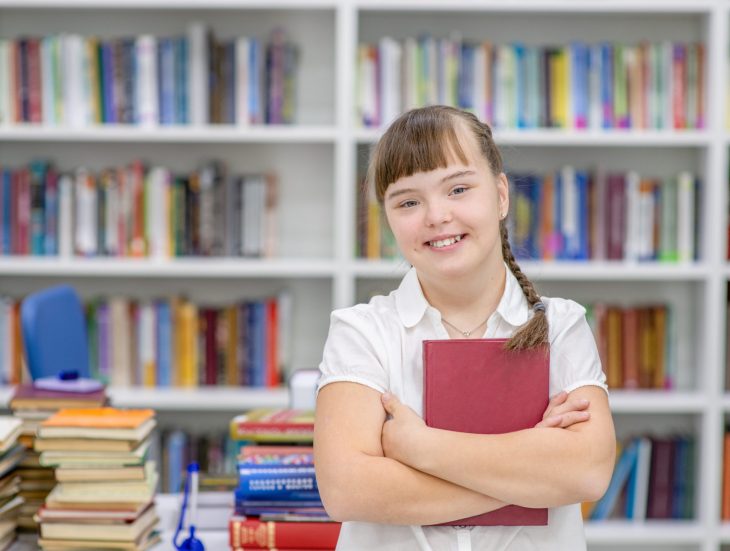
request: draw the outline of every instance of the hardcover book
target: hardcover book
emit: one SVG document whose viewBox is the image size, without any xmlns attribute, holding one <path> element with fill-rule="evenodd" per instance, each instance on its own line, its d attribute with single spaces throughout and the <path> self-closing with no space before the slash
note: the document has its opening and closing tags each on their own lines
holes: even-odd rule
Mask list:
<svg viewBox="0 0 730 551">
<path fill-rule="evenodd" d="M 504 348 L 507 339 L 452 339 L 448 340 L 426 340 L 423 344 L 424 376 L 424 419 L 428 426 L 451 431 L 481 434 L 500 434 L 530 428 L 540 421 L 549 401 L 549 350 L 545 347 L 519 351 L 509 351 Z M 511 526 L 538 526 L 547 524 L 547 510 L 508 505 L 492 512 L 443 524 L 450 525 Z"/>
</svg>

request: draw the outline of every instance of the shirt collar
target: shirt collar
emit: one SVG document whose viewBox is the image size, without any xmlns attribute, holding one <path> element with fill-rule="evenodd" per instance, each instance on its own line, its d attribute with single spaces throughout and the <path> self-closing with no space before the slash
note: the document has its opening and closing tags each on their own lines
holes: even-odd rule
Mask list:
<svg viewBox="0 0 730 551">
<path fill-rule="evenodd" d="M 406 274 L 395 292 L 395 299 L 396 309 L 403 325 L 408 328 L 414 327 L 421 321 L 429 305 L 423 293 L 415 268 L 412 267 Z M 528 303 L 517 280 L 509 268 L 504 264 L 506 272 L 505 289 L 498 305 L 496 311 L 506 322 L 515 327 L 521 326 L 528 320 Z"/>
</svg>

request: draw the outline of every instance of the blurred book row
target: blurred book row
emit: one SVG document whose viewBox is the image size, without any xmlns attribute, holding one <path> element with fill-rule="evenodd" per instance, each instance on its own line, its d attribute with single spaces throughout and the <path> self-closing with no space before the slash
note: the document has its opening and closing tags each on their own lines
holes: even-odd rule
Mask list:
<svg viewBox="0 0 730 551">
<path fill-rule="evenodd" d="M 507 220 L 511 246 L 516 259 L 589 261 L 594 260 L 690 262 L 698 259 L 701 235 L 701 181 L 687 170 L 668 178 L 645 177 L 634 171 L 579 170 L 570 165 L 559 170 L 543 174 L 529 173 L 510 173 L 511 191 L 510 214 Z M 372 259 L 389 259 L 398 258 L 395 240 L 387 224 L 382 206 L 378 203 L 372 186 L 363 183 L 362 193 L 358 194 L 358 217 L 356 252 L 358 257 Z"/>
<path fill-rule="evenodd" d="M 291 319 L 291 297 L 284 291 L 277 296 L 259 300 L 241 301 L 225 306 L 203 305 L 178 297 L 147 301 L 136 301 L 119 296 L 89 301 L 86 306 L 86 321 L 90 369 L 93 377 L 116 387 L 138 386 L 155 387 L 196 387 L 202 385 L 273 387 L 281 385 L 284 364 L 288 365 Z M 20 329 L 20 301 L 0 296 L 0 375 L 4 383 L 15 384 L 26 379 Z"/>
<path fill-rule="evenodd" d="M 705 49 L 702 43 L 664 42 L 631 44 L 603 42 L 590 44 L 578 41 L 556 46 L 536 46 L 519 43 L 498 44 L 465 40 L 456 32 L 448 38 L 439 38 L 426 34 L 399 41 L 385 36 L 376 44 L 360 44 L 357 58 L 357 121 L 368 127 L 384 127 L 403 111 L 431 104 L 445 104 L 471 110 L 482 120 L 500 129 L 560 128 L 567 129 L 699 129 L 706 125 L 704 80 L 706 69 Z"/>
<path fill-rule="evenodd" d="M 218 40 L 204 24 L 196 22 L 189 25 L 187 33 L 180 36 L 165 37 L 148 34 L 138 36 L 105 39 L 77 34 L 50 35 L 42 37 L 25 36 L 0 40 L 0 124 L 35 123 L 53 126 L 83 127 L 101 124 L 168 125 L 238 124 L 287 124 L 295 121 L 298 56 L 298 47 L 288 41 L 283 29 L 273 30 L 267 40 L 251 37 L 240 37 Z"/>
<path fill-rule="evenodd" d="M 128 165 L 105 169 L 97 173 L 82 167 L 66 172 L 58 171 L 51 162 L 38 160 L 19 168 L 0 167 L 0 255 L 34 255 L 133 257 L 148 257 L 162 259 L 185 256 L 235 256 L 260 257 L 274 255 L 276 236 L 276 178 L 273 173 L 236 175 L 229 174 L 224 163 L 213 161 L 188 174 L 174 174 L 171 169 L 160 166 L 148 167 L 139 159 Z"/>
</svg>

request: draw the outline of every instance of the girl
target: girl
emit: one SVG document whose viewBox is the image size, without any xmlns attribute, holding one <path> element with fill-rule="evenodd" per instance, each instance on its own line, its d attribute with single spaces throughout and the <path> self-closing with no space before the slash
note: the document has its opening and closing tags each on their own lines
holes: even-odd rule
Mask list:
<svg viewBox="0 0 730 551">
<path fill-rule="evenodd" d="M 613 468 L 616 443 L 604 377 L 593 337 L 581 306 L 569 300 L 541 298 L 517 265 L 508 243 L 505 219 L 509 206 L 508 183 L 490 128 L 469 113 L 442 105 L 408 111 L 392 124 L 373 151 L 367 181 L 374 186 L 400 250 L 412 267 L 392 294 L 334 312 L 320 370 L 315 429 L 315 462 L 320 492 L 329 515 L 343 522 L 338 550 L 575 550 L 586 549 L 579 502 L 599 499 L 607 487 Z M 531 429 L 499 435 L 476 435 L 427 428 L 422 419 L 422 340 L 452 338 L 510 338 L 510 348 L 525 348 L 550 343 L 550 402 L 541 423 Z M 549 508 L 547 526 L 513 527 L 474 527 L 428 526 L 493 511 L 507 504 Z"/>
</svg>

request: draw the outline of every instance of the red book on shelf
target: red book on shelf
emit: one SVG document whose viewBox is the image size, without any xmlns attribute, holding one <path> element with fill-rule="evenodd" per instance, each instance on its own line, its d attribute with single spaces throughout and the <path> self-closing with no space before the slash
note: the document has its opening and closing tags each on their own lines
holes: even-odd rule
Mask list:
<svg viewBox="0 0 730 551">
<path fill-rule="evenodd" d="M 482 434 L 500 434 L 530 428 L 540 421 L 549 401 L 549 351 L 547 347 L 539 347 L 531 350 L 511 351 L 503 349 L 507 339 L 452 339 L 448 340 L 428 340 L 423 342 L 424 376 L 424 418 L 427 426 L 453 431 Z M 496 511 L 444 524 L 451 525 L 506 526 L 538 526 L 547 524 L 547 510 L 508 505 Z"/>
<path fill-rule="evenodd" d="M 229 523 L 229 529 L 230 545 L 232 549 L 269 549 L 273 548 L 284 549 L 305 549 L 309 550 L 322 549 L 335 549 L 340 532 L 341 524 L 336 522 L 289 522 L 275 521 L 263 522 L 256 518 L 233 516 Z"/>
</svg>

